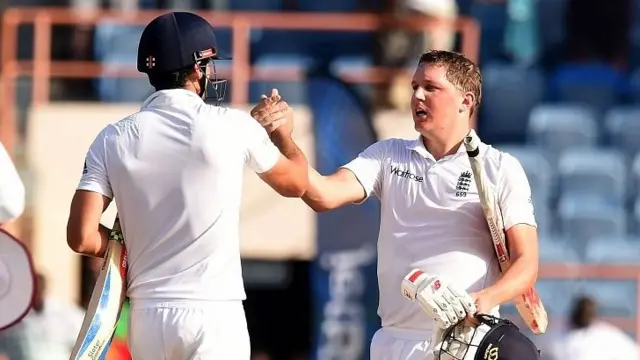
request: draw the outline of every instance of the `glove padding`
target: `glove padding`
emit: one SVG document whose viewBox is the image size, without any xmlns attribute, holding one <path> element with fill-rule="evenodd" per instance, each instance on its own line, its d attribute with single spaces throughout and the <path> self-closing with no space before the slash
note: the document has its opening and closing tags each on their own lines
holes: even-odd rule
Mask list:
<svg viewBox="0 0 640 360">
<path fill-rule="evenodd" d="M 417 300 L 420 306 L 436 323 L 437 328 L 442 329 L 447 329 L 465 319 L 468 314 L 475 314 L 477 310 L 474 302 L 470 295 L 465 291 L 457 288 L 450 283 L 438 276 L 430 276 L 422 271 L 414 269 L 402 280 L 402 291 L 404 296 L 413 301 Z"/>
</svg>

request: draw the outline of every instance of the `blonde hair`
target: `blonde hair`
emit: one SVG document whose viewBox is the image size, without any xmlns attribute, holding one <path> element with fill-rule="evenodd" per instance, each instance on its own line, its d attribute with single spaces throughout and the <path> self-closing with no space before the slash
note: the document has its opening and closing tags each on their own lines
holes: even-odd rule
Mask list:
<svg viewBox="0 0 640 360">
<path fill-rule="evenodd" d="M 475 98 L 475 102 L 473 106 L 470 110 L 470 115 L 474 114 L 476 108 L 481 104 L 482 96 L 482 77 L 481 72 L 478 66 L 462 54 L 456 52 L 443 50 L 432 50 L 422 54 L 419 60 L 419 65 L 428 64 L 442 66 L 446 69 L 446 79 L 463 92 L 471 92 Z"/>
</svg>

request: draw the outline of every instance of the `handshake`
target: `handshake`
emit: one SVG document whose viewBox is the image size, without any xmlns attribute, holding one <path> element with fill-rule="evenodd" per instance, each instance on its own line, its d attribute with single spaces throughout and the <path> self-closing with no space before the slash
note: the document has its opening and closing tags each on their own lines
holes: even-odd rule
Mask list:
<svg viewBox="0 0 640 360">
<path fill-rule="evenodd" d="M 273 89 L 269 97 L 262 95 L 259 102 L 250 112 L 251 116 L 271 135 L 291 136 L 293 129 L 293 111 L 285 101 L 280 96 L 277 89 Z"/>
</svg>

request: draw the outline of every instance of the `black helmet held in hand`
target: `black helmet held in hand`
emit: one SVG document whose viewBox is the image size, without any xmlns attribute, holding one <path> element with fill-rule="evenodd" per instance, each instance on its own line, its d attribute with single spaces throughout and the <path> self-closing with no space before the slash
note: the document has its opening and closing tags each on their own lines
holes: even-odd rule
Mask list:
<svg viewBox="0 0 640 360">
<path fill-rule="evenodd" d="M 456 336 L 455 326 L 451 328 L 445 336 L 441 347 L 436 359 L 441 360 L 463 360 L 468 352 L 473 348 L 477 348 L 473 360 L 540 360 L 540 352 L 535 345 L 532 340 L 520 332 L 517 326 L 508 320 L 488 315 L 482 314 L 476 316 L 480 323 L 489 327 L 489 329 L 481 340 L 474 342 L 478 330 L 474 329 L 473 334 L 470 340 L 466 341 Z M 463 349 L 462 351 L 452 351 L 452 348 Z"/>
</svg>

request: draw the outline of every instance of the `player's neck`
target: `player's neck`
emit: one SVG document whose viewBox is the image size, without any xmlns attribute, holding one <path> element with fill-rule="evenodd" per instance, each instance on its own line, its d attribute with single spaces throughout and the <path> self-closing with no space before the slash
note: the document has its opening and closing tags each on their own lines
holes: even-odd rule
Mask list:
<svg viewBox="0 0 640 360">
<path fill-rule="evenodd" d="M 439 160 L 446 156 L 457 153 L 461 144 L 469 129 L 461 128 L 451 132 L 445 136 L 441 136 L 430 134 L 426 135 L 422 134 L 422 140 L 425 147 L 430 154 L 437 160 Z"/>
<path fill-rule="evenodd" d="M 198 92 L 193 83 L 188 81 L 184 86 L 183 89 L 194 93 L 197 94 L 198 94 Z"/>
</svg>

